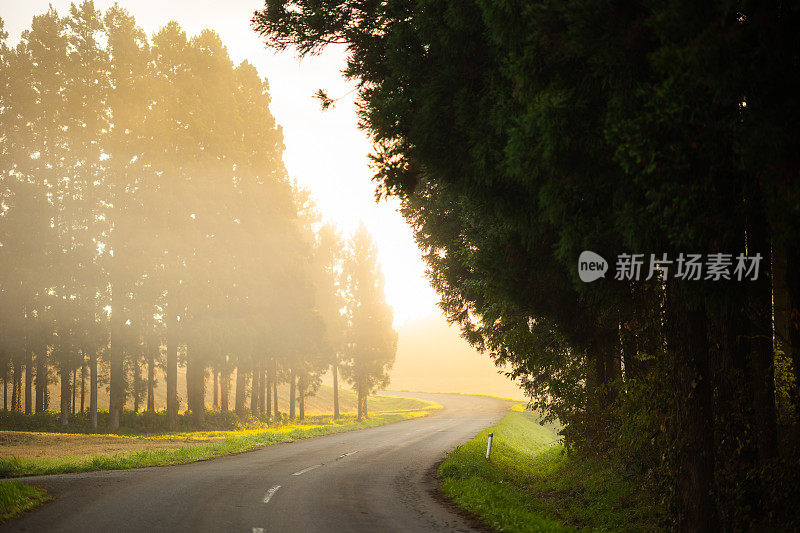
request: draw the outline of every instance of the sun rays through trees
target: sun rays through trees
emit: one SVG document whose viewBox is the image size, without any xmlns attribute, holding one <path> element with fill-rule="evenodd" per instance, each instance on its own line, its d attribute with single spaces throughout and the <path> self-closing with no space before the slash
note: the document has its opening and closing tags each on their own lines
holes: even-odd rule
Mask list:
<svg viewBox="0 0 800 533">
<path fill-rule="evenodd" d="M 306 416 L 305 399 L 317 390 L 324 372 L 343 373 L 362 391 L 384 382 L 386 365 L 362 370 L 351 380 L 348 368 L 359 365 L 361 352 L 347 351 L 350 326 L 365 327 L 364 318 L 352 319 L 350 310 L 361 306 L 360 295 L 350 290 L 345 264 L 359 263 L 361 232 L 350 245 L 331 226 L 321 226 L 309 193 L 291 182 L 283 165 L 283 133 L 270 112 L 269 85 L 249 62 L 234 64 L 218 35 L 208 29 L 190 37 L 173 21 L 148 38 L 127 11 L 115 5 L 102 14 L 89 2 L 81 2 L 62 15 L 53 8 L 36 17 L 17 45 L 0 44 L 0 359 L 4 389 L 4 409 L 29 413 L 59 410 L 61 424 L 68 427 L 73 413 L 88 411 L 92 426 L 98 427 L 98 411 L 108 406 L 108 425 L 115 429 L 131 416 L 123 410 L 156 411 L 156 390 L 166 388 L 166 426 L 176 428 L 179 412 L 188 411 L 195 426 L 203 427 L 207 408 L 275 421 Z M 278 405 L 277 386 L 288 382 L 293 393 L 288 405 Z M 47 386 L 59 382 L 61 405 L 54 405 Z M 391 337 L 391 313 L 374 320 Z M 99 405 L 98 390 L 108 387 L 109 405 Z M 394 357 L 394 344 L 383 347 L 388 362 Z M 178 390 L 180 368 L 187 390 Z M 367 305 L 383 300 L 382 290 Z"/>
</svg>

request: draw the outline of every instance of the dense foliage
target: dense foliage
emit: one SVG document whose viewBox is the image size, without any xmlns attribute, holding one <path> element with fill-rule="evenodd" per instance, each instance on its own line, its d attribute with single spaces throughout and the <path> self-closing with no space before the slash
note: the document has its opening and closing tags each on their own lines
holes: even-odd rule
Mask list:
<svg viewBox="0 0 800 533">
<path fill-rule="evenodd" d="M 191 39 L 172 21 L 149 39 L 126 11 L 115 5 L 103 15 L 87 0 L 62 17 L 54 8 L 36 17 L 17 45 L 10 48 L 0 19 L 0 361 L 4 386 L 4 410 L 43 413 L 52 407 L 47 384 L 60 382 L 60 423 L 66 426 L 78 411 L 79 424 L 98 428 L 98 387 L 110 388 L 109 427 L 117 428 L 129 418 L 123 407 L 149 411 L 152 424 L 163 424 L 164 417 L 155 415 L 155 390 L 160 374 L 166 376 L 166 423 L 171 429 L 185 424 L 178 412 L 188 407 L 194 426 L 204 426 L 207 403 L 220 408 L 220 420 L 228 420 L 231 406 L 239 418 L 257 414 L 278 419 L 277 383 L 290 383 L 289 418 L 304 417 L 304 399 L 315 391 L 328 368 L 361 368 L 362 351 L 346 350 L 345 335 L 353 347 L 373 347 L 373 340 L 350 334 L 360 305 L 384 305 L 382 287 L 364 303 L 344 272 L 346 263 L 362 270 L 367 282 L 381 279 L 374 257 L 362 258 L 357 251 L 371 241 L 364 231 L 349 245 L 330 227 L 321 227 L 308 193 L 289 182 L 282 160 L 283 132 L 270 113 L 268 85 L 249 62 L 234 65 L 216 33 L 206 30 Z M 384 364 L 348 378 L 364 401 L 376 384 L 384 382 L 395 351 L 390 312 L 377 318 L 373 330 L 387 338 L 376 354 Z M 186 405 L 179 405 L 178 365 L 186 367 Z M 208 376 L 213 382 L 213 401 L 205 399 Z M 235 378 L 234 406 L 229 404 Z"/>
<path fill-rule="evenodd" d="M 794 40 L 800 28 L 800 12 L 795 4 L 746 2 L 469 1 L 387 0 L 295 1 L 269 0 L 252 21 L 269 46 L 311 55 L 330 45 L 347 47 L 346 76 L 358 82 L 361 122 L 376 144 L 373 158 L 378 194 L 401 197 L 448 319 L 462 326 L 465 337 L 519 377 L 535 405 L 564 423 L 563 438 L 571 453 L 597 456 L 662 489 L 665 514 L 675 517 L 674 526 L 689 530 L 739 529 L 798 526 L 796 502 L 800 480 L 796 441 L 800 405 L 796 384 L 800 354 L 799 142 L 800 59 Z M 683 280 L 676 277 L 677 262 L 648 274 L 649 257 L 678 259 L 684 253 L 762 256 L 757 280 Z M 593 284 L 581 283 L 576 266 L 582 250 L 593 250 L 611 261 L 611 274 Z M 616 256 L 644 253 L 642 276 L 612 280 Z M 776 412 L 776 368 L 783 408 L 780 418 Z"/>
</svg>

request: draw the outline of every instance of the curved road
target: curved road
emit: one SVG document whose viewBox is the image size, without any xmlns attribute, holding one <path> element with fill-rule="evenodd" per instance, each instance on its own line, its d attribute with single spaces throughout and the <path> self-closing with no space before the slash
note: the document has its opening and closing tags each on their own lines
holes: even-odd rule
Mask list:
<svg viewBox="0 0 800 533">
<path fill-rule="evenodd" d="M 501 419 L 512 403 L 484 397 L 439 394 L 401 393 L 397 395 L 433 400 L 446 407 L 431 416 L 368 429 L 274 445 L 250 452 L 186 465 L 27 478 L 23 481 L 47 488 L 56 499 L 33 512 L 0 526 L 0 531 L 175 531 L 302 532 L 473 531 L 474 523 L 449 510 L 435 499 L 436 484 L 431 468 L 452 448 L 474 437 L 481 430 Z"/>
</svg>

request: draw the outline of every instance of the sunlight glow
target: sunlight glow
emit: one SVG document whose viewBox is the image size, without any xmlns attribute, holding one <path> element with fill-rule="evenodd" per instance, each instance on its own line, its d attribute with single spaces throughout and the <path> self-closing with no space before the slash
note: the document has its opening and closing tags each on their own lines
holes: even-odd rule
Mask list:
<svg viewBox="0 0 800 533">
<path fill-rule="evenodd" d="M 171 20 L 179 20 L 188 34 L 196 34 L 208 26 L 218 32 L 235 62 L 246 59 L 255 65 L 262 76 L 268 77 L 272 97 L 271 110 L 282 127 L 286 146 L 284 160 L 291 177 L 311 191 L 324 221 L 335 223 L 348 238 L 362 220 L 376 240 L 386 284 L 386 298 L 395 311 L 395 325 L 436 311 L 436 296 L 424 276 L 424 267 L 410 230 L 398 212 L 396 201 L 376 203 L 367 157 L 372 147 L 365 133 L 359 130 L 352 84 L 343 80 L 340 71 L 344 66 L 345 50 L 331 49 L 299 63 L 291 51 L 276 55 L 266 49 L 248 25 L 255 3 L 243 0 L 231 0 L 223 11 L 214 8 L 214 4 L 199 4 L 186 0 L 176 0 L 168 3 L 152 0 L 138 0 L 123 4 L 135 17 L 138 24 L 151 34 Z M 21 31 L 29 25 L 33 15 L 47 9 L 49 2 L 62 13 L 68 12 L 70 0 L 33 0 L 8 6 L 4 15 L 11 42 L 18 40 Z M 323 112 L 313 95 L 319 87 L 328 90 L 331 94 L 346 95 L 330 110 Z M 104 11 L 113 4 L 113 0 L 96 0 L 95 7 Z"/>
<path fill-rule="evenodd" d="M 324 221 L 333 223 L 342 230 L 343 236 L 349 237 L 362 220 L 377 242 L 379 257 L 386 280 L 386 298 L 394 310 L 395 325 L 437 312 L 435 304 L 437 298 L 424 276 L 424 267 L 410 230 L 398 212 L 396 201 L 376 203 L 367 156 L 371 150 L 369 139 L 357 126 L 354 85 L 344 80 L 340 72 L 344 66 L 345 50 L 332 47 L 321 54 L 299 62 L 292 51 L 276 54 L 267 50 L 250 27 L 251 12 L 260 5 L 249 0 L 230 0 L 223 11 L 215 3 L 199 3 L 189 0 L 160 1 L 156 0 L 139 0 L 122 3 L 146 32 L 151 35 L 172 20 L 177 20 L 190 36 L 208 27 L 219 33 L 234 61 L 248 60 L 268 79 L 272 98 L 270 108 L 283 130 L 285 147 L 284 161 L 291 177 L 311 191 Z M 69 12 L 70 0 L 29 0 L 4 6 L 3 18 L 12 44 L 17 42 L 22 31 L 30 26 L 33 15 L 46 11 L 51 3 L 62 15 Z M 313 94 L 320 88 L 342 97 L 333 108 L 323 112 Z M 95 0 L 95 8 L 104 11 L 113 5 L 115 0 Z M 108 154 L 101 154 L 101 159 L 108 159 Z"/>
</svg>

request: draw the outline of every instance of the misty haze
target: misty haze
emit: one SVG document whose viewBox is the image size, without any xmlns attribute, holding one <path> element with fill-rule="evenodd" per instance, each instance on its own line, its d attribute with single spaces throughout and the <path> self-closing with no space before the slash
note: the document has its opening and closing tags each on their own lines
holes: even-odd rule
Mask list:
<svg viewBox="0 0 800 533">
<path fill-rule="evenodd" d="M 790 531 L 800 529 L 800 165 L 800 48 L 800 8 L 793 4 L 575 1 L 452 2 L 263 0 L 197 1 L 32 0 L 0 6 L 0 439 L 0 531 L 515 531 Z"/>
</svg>

